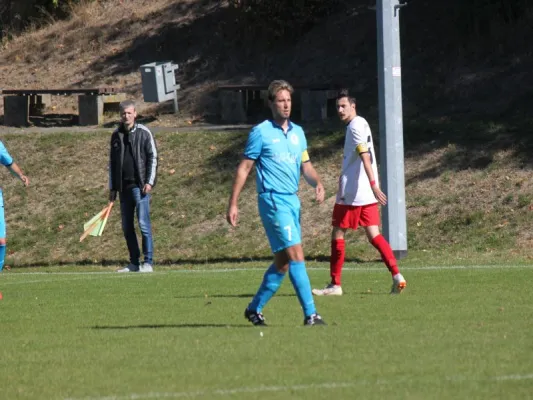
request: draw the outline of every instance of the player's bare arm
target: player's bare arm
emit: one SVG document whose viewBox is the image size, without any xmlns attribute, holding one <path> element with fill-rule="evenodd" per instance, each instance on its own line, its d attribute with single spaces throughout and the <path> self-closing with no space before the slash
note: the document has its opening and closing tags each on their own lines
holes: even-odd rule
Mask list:
<svg viewBox="0 0 533 400">
<path fill-rule="evenodd" d="M 15 176 L 21 180 L 26 188 L 29 184 L 29 179 L 22 171 L 18 165 L 14 162 L 9 166 L 8 167 L 9 171 Z"/>
<path fill-rule="evenodd" d="M 315 198 L 318 203 L 323 203 L 325 196 L 325 191 L 317 172 L 310 161 L 302 163 L 301 168 L 304 178 L 308 184 L 315 188 Z"/>
<path fill-rule="evenodd" d="M 372 168 L 372 163 L 370 153 L 366 152 L 360 154 L 361 160 L 362 158 L 364 168 L 368 178 L 371 184 L 371 188 L 375 196 L 379 203 L 383 206 L 387 204 L 387 198 L 385 194 L 381 190 L 378 184 L 375 180 L 374 174 Z"/>
<path fill-rule="evenodd" d="M 226 216 L 227 222 L 231 225 L 235 227 L 237 225 L 238 213 L 238 201 L 240 194 L 250 172 L 254 165 L 255 160 L 246 159 L 242 159 L 237 169 L 235 176 Z"/>
</svg>

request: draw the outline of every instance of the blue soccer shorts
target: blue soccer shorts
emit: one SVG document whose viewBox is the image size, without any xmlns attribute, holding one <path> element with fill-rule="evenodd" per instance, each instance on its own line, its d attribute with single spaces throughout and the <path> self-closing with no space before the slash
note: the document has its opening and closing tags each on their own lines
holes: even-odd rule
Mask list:
<svg viewBox="0 0 533 400">
<path fill-rule="evenodd" d="M 269 192 L 258 195 L 258 204 L 259 212 L 272 252 L 276 253 L 287 248 L 301 243 L 300 210 L 300 202 L 297 195 L 278 194 L 276 193 Z"/>
</svg>

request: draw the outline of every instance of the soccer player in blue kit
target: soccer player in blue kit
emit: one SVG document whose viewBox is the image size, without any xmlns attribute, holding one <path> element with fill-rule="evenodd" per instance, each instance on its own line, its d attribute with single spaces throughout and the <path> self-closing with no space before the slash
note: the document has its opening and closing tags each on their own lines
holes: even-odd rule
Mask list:
<svg viewBox="0 0 533 400">
<path fill-rule="evenodd" d="M 15 162 L 2 142 L 0 140 L 0 164 L 4 165 L 12 174 L 20 179 L 26 187 L 29 185 L 29 179 L 25 175 L 20 168 Z M 6 251 L 6 230 L 4 208 L 4 203 L 2 190 L 0 188 L 0 271 L 2 271 L 4 266 L 5 257 Z"/>
<path fill-rule="evenodd" d="M 255 166 L 259 213 L 274 256 L 274 261 L 265 272 L 261 286 L 245 311 L 244 316 L 254 325 L 266 325 L 262 310 L 279 288 L 287 271 L 304 313 L 304 326 L 326 325 L 321 316 L 317 313 L 305 264 L 301 239 L 300 216 L 300 202 L 297 195 L 301 172 L 307 183 L 315 188 L 316 202 L 321 203 L 324 199 L 324 188 L 317 173 L 311 163 L 307 150 L 307 142 L 303 129 L 290 121 L 292 86 L 285 81 L 275 80 L 268 86 L 268 98 L 273 117 L 255 126 L 250 132 L 242 159 L 236 171 L 226 217 L 231 226 L 237 226 L 238 212 L 238 199 L 251 169 Z"/>
</svg>

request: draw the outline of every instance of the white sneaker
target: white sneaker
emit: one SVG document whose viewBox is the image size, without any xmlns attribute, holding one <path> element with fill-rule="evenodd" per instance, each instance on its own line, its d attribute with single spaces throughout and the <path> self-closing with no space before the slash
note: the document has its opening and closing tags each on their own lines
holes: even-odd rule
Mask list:
<svg viewBox="0 0 533 400">
<path fill-rule="evenodd" d="M 399 273 L 395 275 L 394 274 L 392 287 L 390 293 L 393 294 L 400 294 L 405 288 L 407 284 L 406 281 L 402 275 L 402 274 Z"/>
<path fill-rule="evenodd" d="M 144 273 L 148 273 L 153 272 L 153 268 L 151 264 L 147 263 L 143 263 L 140 265 L 139 272 Z"/>
<path fill-rule="evenodd" d="M 138 272 L 139 270 L 139 266 L 135 265 L 131 263 L 124 268 L 117 270 L 117 272 L 121 273 L 134 272 Z"/>
<path fill-rule="evenodd" d="M 340 285 L 329 284 L 323 289 L 312 289 L 312 293 L 317 296 L 341 296 L 343 293 L 342 289 Z"/>
</svg>

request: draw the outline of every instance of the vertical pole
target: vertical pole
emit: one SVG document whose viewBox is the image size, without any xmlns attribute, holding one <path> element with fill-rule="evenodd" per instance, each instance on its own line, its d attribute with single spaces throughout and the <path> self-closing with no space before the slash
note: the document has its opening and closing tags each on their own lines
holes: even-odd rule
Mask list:
<svg viewBox="0 0 533 400">
<path fill-rule="evenodd" d="M 388 204 L 383 210 L 383 232 L 390 244 L 396 257 L 400 259 L 407 255 L 407 240 L 404 165 L 403 130 L 401 74 L 401 56 L 399 30 L 399 11 L 404 4 L 400 4 L 400 0 L 377 0 L 377 16 L 379 107 L 380 151 L 383 190 L 388 195 Z"/>
<path fill-rule="evenodd" d="M 176 71 L 178 70 L 179 66 L 178 64 L 173 64 L 171 65 L 172 69 L 173 83 L 174 90 L 173 88 L 174 96 L 173 100 L 174 102 L 174 113 L 178 115 L 179 110 L 178 103 L 178 94 L 177 92 L 180 88 L 180 84 L 179 86 L 176 82 Z"/>
<path fill-rule="evenodd" d="M 177 89 L 176 89 L 173 91 L 174 95 L 173 101 L 174 103 L 174 113 L 176 113 L 176 115 L 179 111 L 178 102 L 178 98 Z"/>
</svg>

